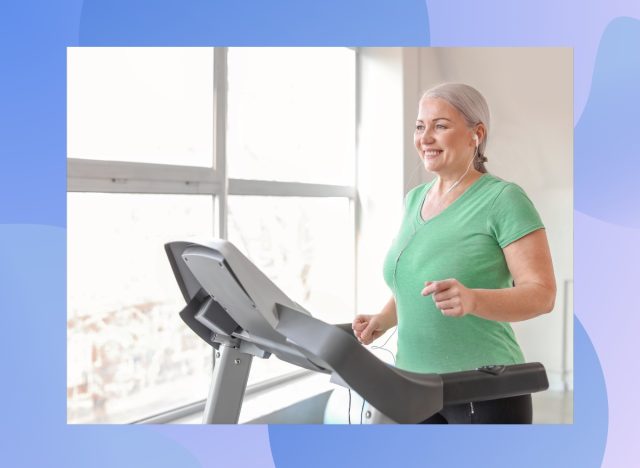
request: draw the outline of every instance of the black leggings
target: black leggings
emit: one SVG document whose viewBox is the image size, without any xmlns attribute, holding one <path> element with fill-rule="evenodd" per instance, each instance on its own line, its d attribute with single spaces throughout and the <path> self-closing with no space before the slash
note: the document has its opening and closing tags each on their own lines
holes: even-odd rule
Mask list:
<svg viewBox="0 0 640 468">
<path fill-rule="evenodd" d="M 422 422 L 422 424 L 532 424 L 532 404 L 531 395 L 523 395 L 514 397 L 492 400 L 446 406 L 439 412 Z"/>
</svg>

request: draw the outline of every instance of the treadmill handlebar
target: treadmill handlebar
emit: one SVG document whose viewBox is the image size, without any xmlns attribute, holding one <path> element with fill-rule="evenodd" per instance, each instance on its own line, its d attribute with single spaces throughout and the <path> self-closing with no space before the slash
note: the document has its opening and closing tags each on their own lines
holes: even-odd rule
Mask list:
<svg viewBox="0 0 640 468">
<path fill-rule="evenodd" d="M 353 335 L 341 327 L 334 326 L 285 306 L 277 305 L 279 321 L 276 329 L 294 343 L 310 358 L 323 363 L 347 385 L 384 414 L 398 423 L 414 423 L 423 421 L 443 407 L 442 383 L 441 378 L 436 374 L 418 374 L 404 373 L 380 360 L 372 354 L 355 339 Z"/>
<path fill-rule="evenodd" d="M 494 365 L 486 366 L 473 370 L 450 373 L 440 374 L 443 382 L 444 405 L 448 405 L 518 396 L 532 393 L 547 390 L 549 385 L 545 369 L 541 363 L 534 362 L 514 365 Z"/>
</svg>

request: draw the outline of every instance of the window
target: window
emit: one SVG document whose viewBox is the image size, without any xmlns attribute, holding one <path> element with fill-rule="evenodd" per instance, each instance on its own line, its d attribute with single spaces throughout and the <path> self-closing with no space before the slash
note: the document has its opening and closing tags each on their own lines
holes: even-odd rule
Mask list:
<svg viewBox="0 0 640 468">
<path fill-rule="evenodd" d="M 166 409 L 196 400 L 207 390 L 207 373 L 211 366 L 211 349 L 176 318 L 184 302 L 171 271 L 162 255 L 162 245 L 169 241 L 212 232 L 213 213 L 211 195 L 172 195 L 69 193 L 68 198 L 68 300 L 69 306 L 67 326 L 68 350 L 68 420 L 78 422 L 106 422 L 138 419 L 159 408 Z"/>
<path fill-rule="evenodd" d="M 211 375 L 212 350 L 178 319 L 184 303 L 163 250 L 164 242 L 192 237 L 227 237 L 297 302 L 328 322 L 350 322 L 355 306 L 355 62 L 355 50 L 343 48 L 277 49 L 169 48 L 69 48 L 68 53 L 68 376 L 68 422 L 130 422 L 205 398 Z M 249 385 L 296 369 L 272 357 L 268 360 L 254 359 Z"/>
<path fill-rule="evenodd" d="M 227 147 L 229 176 L 234 178 L 308 182 L 349 185 L 353 184 L 355 169 L 354 149 L 355 135 L 355 71 L 354 52 L 348 49 L 306 48 L 267 49 L 263 48 L 231 48 L 228 55 L 229 82 Z"/>
<path fill-rule="evenodd" d="M 212 167 L 213 158 L 213 48 L 70 48 L 68 56 L 69 65 L 68 82 L 68 156 L 74 158 Z"/>
<path fill-rule="evenodd" d="M 335 323 L 346 318 L 344 311 L 351 311 L 355 308 L 353 293 L 353 260 L 354 256 L 352 216 L 349 200 L 337 198 L 269 197 L 229 196 L 229 239 L 258 265 L 260 269 L 285 292 L 297 302 L 308 308 L 315 315 L 326 321 Z"/>
</svg>

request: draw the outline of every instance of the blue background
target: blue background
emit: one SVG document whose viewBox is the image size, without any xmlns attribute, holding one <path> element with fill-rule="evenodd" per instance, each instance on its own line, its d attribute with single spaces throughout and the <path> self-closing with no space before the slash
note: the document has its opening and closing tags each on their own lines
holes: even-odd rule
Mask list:
<svg viewBox="0 0 640 468">
<path fill-rule="evenodd" d="M 602 2 L 576 1 L 360 1 L 192 1 L 27 1 L 1 5 L 0 144 L 3 166 L 0 172 L 0 308 L 2 312 L 0 370 L 3 407 L 2 466 L 210 466 L 233 463 L 232 458 L 239 457 L 243 466 L 262 467 L 369 466 L 488 466 L 493 467 L 630 466 L 639 459 L 636 424 L 640 414 L 634 399 L 640 380 L 632 371 L 640 347 L 636 336 L 640 327 L 635 298 L 640 261 L 640 188 L 634 168 L 640 152 L 637 126 L 640 95 L 640 2 L 629 0 Z M 318 45 L 381 46 L 566 46 L 574 48 L 575 198 L 575 423 L 571 425 L 518 427 L 437 427 L 245 426 L 223 427 L 181 426 L 66 426 L 66 46 L 149 46 Z"/>
</svg>

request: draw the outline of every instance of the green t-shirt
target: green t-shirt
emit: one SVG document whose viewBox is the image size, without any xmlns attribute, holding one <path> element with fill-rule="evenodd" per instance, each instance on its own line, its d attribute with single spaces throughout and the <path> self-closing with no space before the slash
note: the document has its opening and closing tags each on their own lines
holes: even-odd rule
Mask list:
<svg viewBox="0 0 640 468">
<path fill-rule="evenodd" d="M 425 373 L 432 372 L 441 373 L 472 369 L 485 365 L 523 363 L 524 358 L 510 325 L 505 322 L 487 320 L 471 314 L 461 317 L 446 317 L 436 308 L 431 295 L 426 297 L 420 295 L 425 282 L 454 278 L 469 288 L 495 289 L 512 287 L 512 280 L 502 249 L 509 244 L 531 232 L 544 227 L 534 206 L 522 189 L 514 183 L 509 183 L 489 174 L 484 174 L 440 214 L 424 222 L 420 214 L 423 201 L 433 182 L 416 187 L 407 194 L 402 225 L 387 254 L 383 269 L 385 281 L 395 296 L 398 319 L 398 348 L 396 362 L 398 367 L 406 370 Z"/>
</svg>

